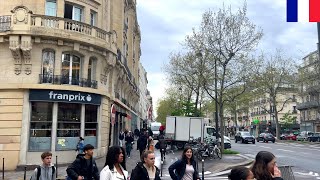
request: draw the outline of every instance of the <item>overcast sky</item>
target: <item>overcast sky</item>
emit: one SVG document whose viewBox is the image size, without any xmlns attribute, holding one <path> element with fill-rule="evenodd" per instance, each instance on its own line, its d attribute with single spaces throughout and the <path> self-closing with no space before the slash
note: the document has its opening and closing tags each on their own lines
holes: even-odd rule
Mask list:
<svg viewBox="0 0 320 180">
<path fill-rule="evenodd" d="M 148 76 L 148 88 L 153 98 L 154 106 L 155 111 L 159 98 L 163 97 L 165 88 L 168 86 L 165 80 L 165 76 L 162 70 L 164 64 L 169 62 L 169 57 L 170 52 L 178 52 L 181 48 L 181 44 L 184 40 L 185 36 L 191 33 L 193 28 L 198 28 L 201 22 L 203 13 L 209 9 L 215 11 L 222 7 L 222 5 L 231 6 L 235 10 L 243 5 L 244 1 L 238 0 L 137 0 L 137 13 L 142 36 L 141 47 L 142 52 L 141 61 L 147 72 Z M 316 23 L 286 23 L 286 0 L 247 0 L 247 6 L 248 16 L 252 22 L 263 29 L 264 36 L 257 49 L 267 52 L 272 52 L 277 48 L 281 49 L 291 56 L 295 59 L 300 59 L 316 49 L 317 35 Z"/>
</svg>

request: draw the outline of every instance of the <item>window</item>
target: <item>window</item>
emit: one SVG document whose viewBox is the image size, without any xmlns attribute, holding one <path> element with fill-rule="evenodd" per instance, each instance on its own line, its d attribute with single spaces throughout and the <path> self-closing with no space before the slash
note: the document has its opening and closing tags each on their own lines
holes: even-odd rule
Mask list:
<svg viewBox="0 0 320 180">
<path fill-rule="evenodd" d="M 62 84 L 68 84 L 75 85 L 79 85 L 81 72 L 81 60 L 79 56 L 74 55 L 66 53 L 62 55 L 62 74 L 61 80 Z"/>
<path fill-rule="evenodd" d="M 96 26 L 96 21 L 97 15 L 96 17 L 97 13 L 93 11 L 92 11 L 90 13 L 90 25 L 92 26 Z"/>
<path fill-rule="evenodd" d="M 45 15 L 50 16 L 56 16 L 56 0 L 46 0 L 45 9 Z"/>
<path fill-rule="evenodd" d="M 51 150 L 51 140 L 52 118 L 52 111 L 53 103 L 45 102 L 31 102 L 31 111 L 30 130 L 29 147 L 29 151 L 46 151 Z"/>
<path fill-rule="evenodd" d="M 82 21 L 83 19 L 83 11 L 81 7 L 69 4 L 65 4 L 65 7 L 64 18 L 71 19 L 77 21 Z"/>
<path fill-rule="evenodd" d="M 54 67 L 55 55 L 54 51 L 50 50 L 44 50 L 42 54 L 42 81 L 40 82 L 45 83 L 52 83 L 53 81 L 54 71 Z"/>
<path fill-rule="evenodd" d="M 94 105 L 85 105 L 85 143 L 88 144 L 92 144 L 95 148 L 97 144 L 97 137 L 96 139 L 97 131 L 97 126 L 98 110 L 98 106 Z"/>
<path fill-rule="evenodd" d="M 68 150 L 75 149 L 77 144 L 78 138 L 80 137 L 81 119 L 81 104 L 63 103 L 59 103 L 58 106 L 57 133 L 57 137 L 56 150 Z"/>
<path fill-rule="evenodd" d="M 95 73 L 96 69 L 96 58 L 92 57 L 89 59 L 88 72 L 88 82 L 91 82 L 92 80 L 96 80 L 95 76 L 96 72 Z"/>
</svg>

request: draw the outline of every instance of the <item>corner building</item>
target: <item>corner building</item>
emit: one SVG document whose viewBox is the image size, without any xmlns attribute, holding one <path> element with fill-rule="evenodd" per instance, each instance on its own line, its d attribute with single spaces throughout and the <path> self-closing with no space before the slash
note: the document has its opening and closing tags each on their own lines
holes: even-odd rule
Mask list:
<svg viewBox="0 0 320 180">
<path fill-rule="evenodd" d="M 137 21 L 135 0 L 14 0 L 1 2 L 0 11 L 0 159 L 5 158 L 5 170 L 13 170 L 20 166 L 36 164 L 40 163 L 40 156 L 43 151 L 52 151 L 54 163 L 57 155 L 59 163 L 71 163 L 75 158 L 75 147 L 80 136 L 84 137 L 85 143 L 89 143 L 95 146 L 95 156 L 106 156 L 108 147 L 118 143 L 118 132 L 122 129 L 132 129 L 137 128 L 137 112 L 140 93 L 137 85 L 138 67 L 140 60 L 140 29 Z M 2 162 L 0 166 L 2 170 Z"/>
</svg>

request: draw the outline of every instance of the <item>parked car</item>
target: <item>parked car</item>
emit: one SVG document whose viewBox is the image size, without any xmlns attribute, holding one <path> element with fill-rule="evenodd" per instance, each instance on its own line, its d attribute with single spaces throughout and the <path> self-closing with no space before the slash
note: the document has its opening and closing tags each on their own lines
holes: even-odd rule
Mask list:
<svg viewBox="0 0 320 180">
<path fill-rule="evenodd" d="M 320 133 L 315 133 L 313 134 L 309 136 L 308 136 L 307 140 L 310 142 L 320 142 Z"/>
<path fill-rule="evenodd" d="M 265 142 L 269 142 L 270 141 L 274 143 L 275 143 L 275 138 L 272 134 L 268 133 L 261 133 L 257 138 L 257 142 L 261 141 Z"/>
<path fill-rule="evenodd" d="M 290 134 L 281 134 L 280 139 L 281 140 L 286 140 L 286 137 Z"/>
<path fill-rule="evenodd" d="M 255 144 L 255 140 L 254 136 L 251 135 L 250 132 L 245 131 L 241 131 L 237 133 L 236 132 L 235 139 L 236 144 L 239 140 L 240 141 L 243 143 L 247 143 L 252 142 L 250 143 Z"/>
<path fill-rule="evenodd" d="M 314 133 L 315 132 L 307 131 L 302 131 L 302 133 L 301 131 L 299 135 L 298 135 L 296 139 L 298 140 L 296 141 L 305 141 L 309 138 L 308 137 L 313 135 Z"/>
<path fill-rule="evenodd" d="M 291 133 L 292 134 L 289 134 L 287 135 L 285 140 L 292 140 L 296 141 L 297 137 L 297 136 Z"/>
</svg>

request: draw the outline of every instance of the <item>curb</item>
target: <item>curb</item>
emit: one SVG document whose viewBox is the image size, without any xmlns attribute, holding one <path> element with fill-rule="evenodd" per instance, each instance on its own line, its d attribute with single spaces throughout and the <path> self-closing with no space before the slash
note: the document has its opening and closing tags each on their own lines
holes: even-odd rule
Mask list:
<svg viewBox="0 0 320 180">
<path fill-rule="evenodd" d="M 240 154 L 237 154 L 237 155 L 246 159 L 248 159 L 245 162 L 232 165 L 230 165 L 226 167 L 222 170 L 220 172 L 212 174 L 215 176 L 221 176 L 229 174 L 232 168 L 239 166 L 247 166 L 253 163 L 254 161 L 254 159 L 250 158 Z"/>
</svg>

